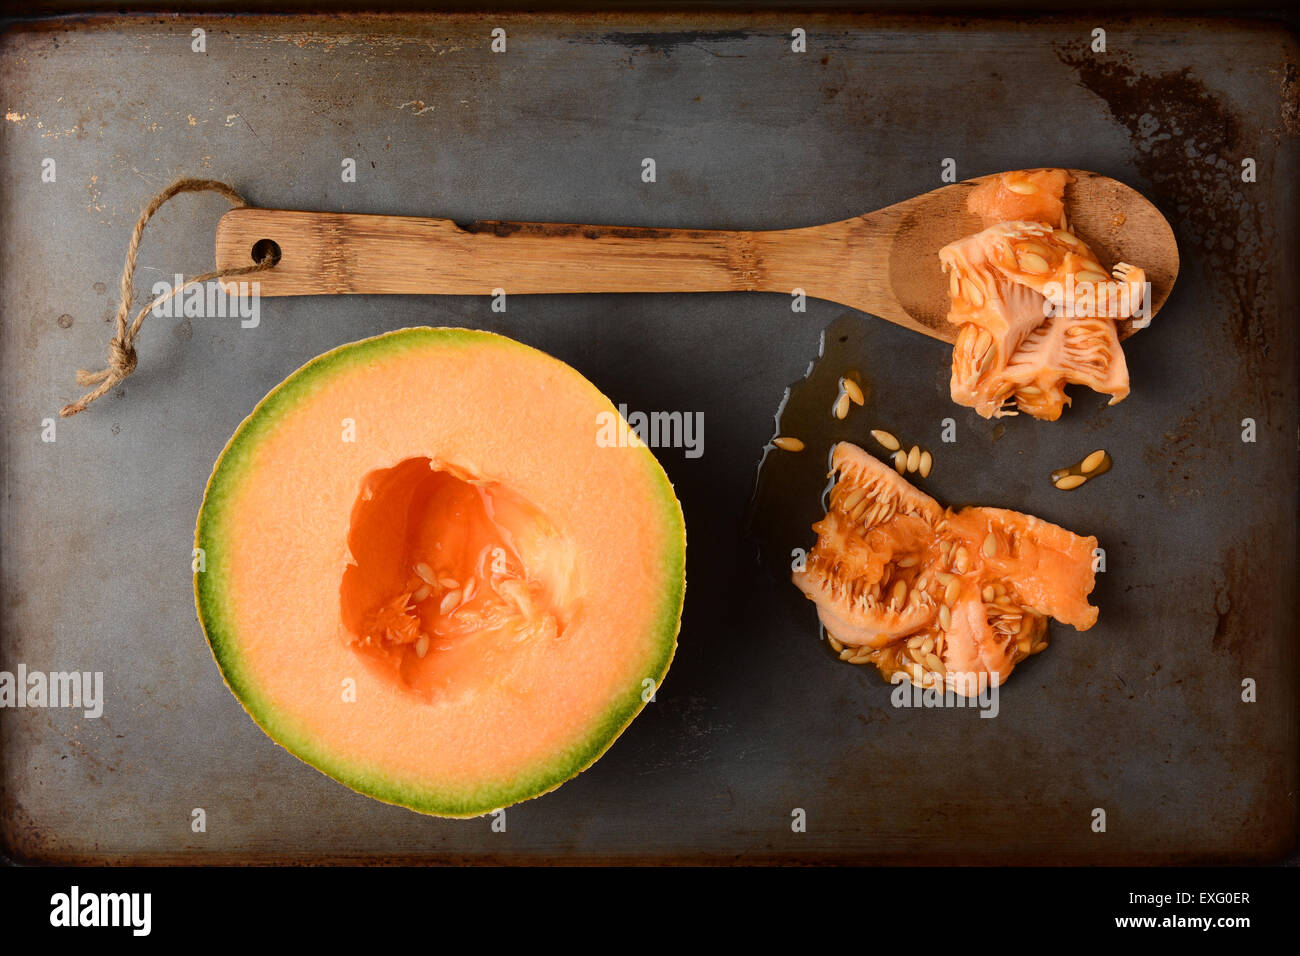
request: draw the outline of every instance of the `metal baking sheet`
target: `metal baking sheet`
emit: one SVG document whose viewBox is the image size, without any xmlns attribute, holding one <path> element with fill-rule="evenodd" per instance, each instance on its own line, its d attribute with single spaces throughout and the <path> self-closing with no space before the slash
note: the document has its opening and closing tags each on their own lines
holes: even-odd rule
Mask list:
<svg viewBox="0 0 1300 956">
<path fill-rule="evenodd" d="M 0 834 L 12 859 L 47 862 L 470 861 L 1159 863 L 1281 859 L 1295 850 L 1297 776 L 1296 623 L 1297 397 L 1297 47 L 1283 28 L 1244 21 L 1106 19 L 1106 52 L 1092 50 L 1094 22 L 760 14 L 691 16 L 112 17 L 13 24 L 0 38 L 0 356 L 4 496 L 0 506 L 0 667 L 103 672 L 105 707 L 97 720 L 68 709 L 0 710 Z M 678 656 L 657 699 L 597 765 L 552 794 L 509 810 L 508 825 L 428 818 L 357 795 L 294 759 L 261 733 L 222 684 L 193 614 L 190 567 L 193 523 L 211 464 L 236 425 L 264 393 L 307 359 L 346 341 L 416 323 L 499 330 L 563 358 L 629 409 L 704 412 L 704 455 L 659 454 L 683 501 L 689 532 L 688 591 Z M 1059 423 L 986 422 L 947 401 L 944 346 L 826 302 L 795 314 L 784 295 L 513 296 L 502 315 L 482 296 L 265 299 L 257 329 L 229 320 L 149 319 L 139 343 L 140 368 L 120 390 L 43 441 L 43 421 L 79 393 L 72 372 L 102 361 L 128 232 L 144 200 L 180 173 L 226 179 L 257 205 L 376 213 L 717 228 L 777 228 L 839 220 L 936 187 L 949 157 L 961 178 L 1030 165 L 1070 166 L 1110 174 L 1144 191 L 1173 222 L 1183 261 L 1177 288 L 1152 327 L 1126 343 L 1134 394 L 1116 407 L 1083 393 Z M 927 488 L 945 502 L 1014 506 L 1100 538 L 1108 559 L 1094 596 L 1101 622 L 1085 635 L 1056 626 L 1052 648 L 1022 668 L 1000 695 L 1000 713 L 895 709 L 875 672 L 834 662 L 819 639 L 812 607 L 760 562 L 745 518 L 758 464 L 786 386 L 801 379 L 836 319 L 854 329 L 873 404 L 841 427 L 852 438 L 881 423 L 935 447 L 938 464 Z M 220 198 L 186 197 L 166 208 L 143 241 L 139 286 L 210 268 Z M 1055 493 L 1045 475 L 1097 446 L 1112 452 L 1115 469 L 1077 494 Z M 820 477 L 811 494 L 789 502 L 790 548 L 811 545 Z M 507 28 L 507 53 L 490 51 L 492 27 Z M 959 441 L 940 445 L 941 419 L 952 416 Z M 657 183 L 641 182 L 643 158 L 656 159 Z M 807 53 L 791 52 L 793 28 L 807 31 Z M 357 182 L 341 181 L 343 159 L 356 159 Z"/>
</svg>

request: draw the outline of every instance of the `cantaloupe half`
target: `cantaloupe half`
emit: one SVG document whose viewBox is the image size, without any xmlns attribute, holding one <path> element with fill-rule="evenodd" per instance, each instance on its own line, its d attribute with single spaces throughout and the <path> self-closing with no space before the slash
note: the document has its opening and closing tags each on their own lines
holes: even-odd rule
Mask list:
<svg viewBox="0 0 1300 956">
<path fill-rule="evenodd" d="M 685 587 L 683 517 L 671 484 L 651 451 L 637 441 L 603 442 L 619 412 L 577 371 L 549 355 L 499 335 L 458 329 L 405 329 L 340 347 L 307 363 L 264 398 L 238 428 L 214 466 L 197 522 L 195 592 L 199 619 L 228 687 L 267 734 L 306 763 L 369 797 L 442 816 L 474 817 L 547 792 L 596 762 L 646 704 L 665 675 L 674 654 Z"/>
</svg>

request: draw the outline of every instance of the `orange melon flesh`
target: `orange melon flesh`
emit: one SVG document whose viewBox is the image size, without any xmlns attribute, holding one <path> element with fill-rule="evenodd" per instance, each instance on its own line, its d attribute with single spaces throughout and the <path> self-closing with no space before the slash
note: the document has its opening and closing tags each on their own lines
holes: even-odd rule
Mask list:
<svg viewBox="0 0 1300 956">
<path fill-rule="evenodd" d="M 979 184 L 969 194 L 966 206 L 983 220 L 985 229 L 941 248 L 938 256 L 948 277 L 952 304 L 947 319 L 960 327 L 954 346 L 950 394 L 955 402 L 971 407 L 986 418 L 1023 412 L 1043 420 L 1056 420 L 1070 401 L 1064 387 L 1079 383 L 1111 396 L 1112 405 L 1129 394 L 1129 376 L 1114 320 L 1131 317 L 1142 305 L 1146 274 L 1139 268 L 1119 262 L 1109 274 L 1082 240 L 1070 231 L 1064 207 L 1064 191 L 1071 178 L 1063 169 L 1040 169 L 1005 173 Z"/>
<path fill-rule="evenodd" d="M 977 692 L 982 683 L 1002 684 L 1020 661 L 1045 646 L 1048 616 L 1084 632 L 1096 622 L 1099 611 L 1087 601 L 1096 580 L 1091 561 L 1098 542 L 1027 514 L 991 507 L 943 508 L 891 467 L 855 445 L 840 441 L 831 452 L 835 478 L 826 515 L 812 526 L 818 537 L 804 564 L 792 574 L 792 582 L 816 605 L 818 618 L 842 659 L 873 664 L 888 681 L 902 676 L 917 685 L 947 688 L 967 697 Z"/>
<path fill-rule="evenodd" d="M 600 416 L 618 413 L 595 387 L 555 358 L 495 334 L 450 329 L 410 329 L 344 346 L 307 364 L 263 400 L 235 434 L 213 471 L 195 534 L 207 567 L 195 576 L 198 613 L 227 683 L 256 721 L 279 743 L 317 768 L 367 795 L 437 815 L 473 816 L 544 793 L 590 765 L 626 727 L 665 675 L 675 648 L 684 588 L 684 529 L 680 508 L 664 472 L 646 447 L 601 447 L 597 439 Z M 411 599 L 423 583 L 416 565 L 446 578 L 416 605 Z"/>
<path fill-rule="evenodd" d="M 1006 221 L 1027 220 L 1047 223 L 1055 227 L 1064 227 L 1064 190 L 1072 179 L 1064 169 L 1041 168 L 1008 172 L 985 181 L 972 190 L 967 200 L 967 209 L 981 217 L 986 228 Z"/>
</svg>

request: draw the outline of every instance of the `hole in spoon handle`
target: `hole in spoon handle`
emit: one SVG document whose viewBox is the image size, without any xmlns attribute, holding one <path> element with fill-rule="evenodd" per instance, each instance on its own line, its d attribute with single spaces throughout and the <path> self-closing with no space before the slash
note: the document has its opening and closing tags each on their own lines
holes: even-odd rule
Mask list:
<svg viewBox="0 0 1300 956">
<path fill-rule="evenodd" d="M 268 238 L 263 238 L 255 242 L 251 249 L 251 256 L 253 264 L 259 264 L 269 257 L 271 266 L 278 264 L 282 255 L 281 249 L 278 243 Z"/>
</svg>

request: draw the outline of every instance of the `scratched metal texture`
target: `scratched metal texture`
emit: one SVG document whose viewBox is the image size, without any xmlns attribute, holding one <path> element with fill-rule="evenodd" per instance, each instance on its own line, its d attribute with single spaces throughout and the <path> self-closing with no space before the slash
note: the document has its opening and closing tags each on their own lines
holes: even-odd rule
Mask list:
<svg viewBox="0 0 1300 956">
<path fill-rule="evenodd" d="M 0 311 L 4 494 L 0 509 L 0 668 L 102 670 L 108 699 L 101 720 L 65 710 L 0 710 L 0 827 L 8 856 L 29 861 L 941 862 L 1146 863 L 1284 859 L 1296 837 L 1297 194 L 1297 48 L 1284 30 L 1245 22 L 1106 20 L 1108 52 L 1089 52 L 1092 22 L 925 20 L 803 14 L 644 16 L 106 19 L 15 26 L 0 37 Z M 876 673 L 833 662 L 818 639 L 812 606 L 757 563 L 743 514 L 784 387 L 802 377 L 841 306 L 813 301 L 798 315 L 782 295 L 517 296 L 497 315 L 484 297 L 267 299 L 257 330 L 226 320 L 149 320 L 139 341 L 140 369 L 121 389 L 41 442 L 41 421 L 79 393 L 72 372 L 102 361 L 128 232 L 143 201 L 179 173 L 227 179 L 257 205 L 451 217 L 736 228 L 792 227 L 845 218 L 936 187 L 945 156 L 963 178 L 1026 165 L 1076 166 L 1115 176 L 1147 193 L 1171 219 L 1181 244 L 1182 278 L 1155 325 L 1126 344 L 1134 394 L 1115 408 L 1085 393 L 1055 426 L 1014 418 L 1000 428 L 948 403 L 944 347 L 876 320 L 861 319 L 872 406 L 843 427 L 859 440 L 878 421 L 937 449 L 929 490 L 942 500 L 1018 507 L 1101 538 L 1108 557 L 1095 594 L 1101 623 L 1083 636 L 1055 626 L 1053 647 L 1017 672 L 990 721 L 970 711 L 896 710 Z M 683 502 L 689 531 L 688 591 L 677 659 L 657 699 L 593 768 L 548 796 L 511 809 L 505 834 L 486 822 L 431 819 L 349 792 L 264 737 L 223 685 L 194 616 L 189 565 L 193 523 L 211 465 L 234 428 L 265 392 L 313 355 L 363 336 L 418 323 L 499 330 L 562 358 L 630 408 L 705 412 L 705 455 L 660 452 Z M 177 199 L 144 239 L 140 285 L 210 267 L 219 198 Z M 1047 487 L 1045 473 L 1103 445 L 1115 456 L 1113 472 L 1068 497 Z M 811 544 L 816 492 L 790 503 L 790 547 Z M 490 53 L 487 32 L 508 27 L 508 53 Z M 958 443 L 938 443 L 943 417 L 957 420 Z M 808 53 L 788 51 L 793 27 L 808 30 Z M 358 183 L 340 182 L 341 158 L 357 159 Z M 657 159 L 658 183 L 639 181 L 642 158 Z M 191 29 L 207 29 L 207 53 L 190 52 Z M 1258 681 L 1258 702 L 1241 702 L 1242 679 Z M 207 833 L 190 831 L 194 807 L 206 809 Z M 1256 160 L 1257 182 L 1241 182 L 1241 159 Z M 1108 813 L 1104 835 L 1089 826 L 1096 807 Z M 1240 440 L 1246 417 L 1257 421 L 1257 442 Z M 807 811 L 807 832 L 792 831 L 793 809 Z M 40 181 L 45 158 L 56 161 L 56 183 Z"/>
</svg>

